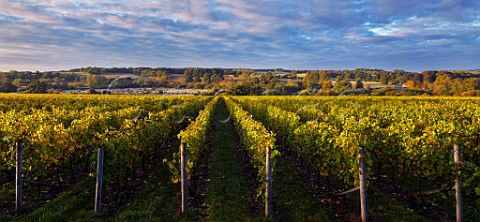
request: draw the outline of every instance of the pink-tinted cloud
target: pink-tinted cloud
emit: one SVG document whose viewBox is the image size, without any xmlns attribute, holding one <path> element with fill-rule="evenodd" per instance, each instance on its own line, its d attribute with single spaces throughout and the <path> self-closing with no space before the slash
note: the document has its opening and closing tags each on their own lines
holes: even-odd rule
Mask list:
<svg viewBox="0 0 480 222">
<path fill-rule="evenodd" d="M 113 1 L 107 0 L 26 0 L 14 1 L 0 0 L 0 52 L 0 70 L 19 69 L 51 69 L 92 65 L 115 66 L 135 65 L 142 66 L 215 66 L 313 68 L 349 68 L 373 66 L 380 68 L 397 68 L 413 70 L 427 69 L 439 64 L 448 64 L 450 68 L 475 68 L 478 60 L 470 56 L 480 50 L 480 2 L 475 0 L 414 1 L 376 0 L 339 1 L 321 0 L 240 0 L 236 1 L 226 0 L 201 1 L 197 0 L 164 0 L 160 1 L 142 0 Z M 442 63 L 442 59 L 448 59 L 449 63 Z M 459 61 L 455 67 L 451 61 Z"/>
</svg>

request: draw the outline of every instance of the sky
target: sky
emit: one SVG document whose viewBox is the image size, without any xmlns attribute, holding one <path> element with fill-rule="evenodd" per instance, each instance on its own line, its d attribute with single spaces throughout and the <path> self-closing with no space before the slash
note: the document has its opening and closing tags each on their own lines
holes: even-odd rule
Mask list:
<svg viewBox="0 0 480 222">
<path fill-rule="evenodd" d="M 64 0 L 12 1 L 0 0 L 0 71 L 21 70 L 39 71 L 68 69 L 88 66 L 109 67 L 232 67 L 300 69 L 351 69 L 360 68 L 401 69 L 409 71 L 461 69 L 480 68 L 480 0 L 154 0 L 129 0 L 121 1 L 99 0 Z"/>
</svg>

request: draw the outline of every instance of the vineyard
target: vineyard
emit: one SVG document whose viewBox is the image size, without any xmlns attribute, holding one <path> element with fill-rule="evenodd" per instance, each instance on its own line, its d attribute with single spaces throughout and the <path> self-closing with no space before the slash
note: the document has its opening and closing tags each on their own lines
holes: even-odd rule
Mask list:
<svg viewBox="0 0 480 222">
<path fill-rule="evenodd" d="M 95 220 L 128 221 L 176 221 L 180 220 L 203 221 L 359 221 L 368 217 L 368 221 L 448 221 L 459 220 L 457 207 L 461 207 L 461 221 L 479 221 L 480 214 L 480 100 L 475 98 L 393 97 L 231 96 L 200 97 L 196 96 L 35 95 L 0 95 L 0 221 L 7 221 Z M 366 168 L 360 170 L 358 162 L 363 162 Z M 20 174 L 18 156 L 22 157 Z M 18 194 L 19 185 L 24 189 Z M 454 159 L 454 150 L 459 156 Z"/>
</svg>

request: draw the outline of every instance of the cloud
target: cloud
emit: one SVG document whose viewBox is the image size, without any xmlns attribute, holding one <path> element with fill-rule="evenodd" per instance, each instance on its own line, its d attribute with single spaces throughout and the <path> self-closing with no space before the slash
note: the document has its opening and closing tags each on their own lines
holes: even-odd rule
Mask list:
<svg viewBox="0 0 480 222">
<path fill-rule="evenodd" d="M 402 1 L 384 0 L 333 1 L 323 0 L 280 1 L 276 0 L 214 0 L 208 1 L 186 0 L 140 1 L 78 0 L 10 1 L 0 0 L 0 27 L 2 31 L 0 38 L 0 70 L 19 69 L 36 69 L 45 70 L 93 65 L 104 66 L 214 66 L 252 67 L 321 68 L 389 67 L 419 70 L 439 64 L 448 64 L 455 68 L 473 68 L 477 64 L 469 57 L 480 50 L 480 3 L 475 0 L 430 0 L 422 1 L 406 0 Z M 442 63 L 440 59 L 449 59 L 448 63 Z"/>
</svg>

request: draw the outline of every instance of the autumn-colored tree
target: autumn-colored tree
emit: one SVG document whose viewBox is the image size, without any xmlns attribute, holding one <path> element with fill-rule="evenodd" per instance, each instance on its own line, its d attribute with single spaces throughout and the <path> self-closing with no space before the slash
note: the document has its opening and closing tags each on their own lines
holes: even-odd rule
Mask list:
<svg viewBox="0 0 480 222">
<path fill-rule="evenodd" d="M 285 87 L 285 92 L 289 94 L 291 94 L 295 93 L 301 89 L 300 82 L 292 81 L 294 80 L 289 79 L 286 84 Z"/>
<path fill-rule="evenodd" d="M 430 90 L 433 89 L 433 82 L 435 81 L 436 77 L 435 73 L 434 73 L 430 71 L 423 71 L 421 74 L 423 75 L 423 79 L 422 88 L 426 90 Z"/>
<path fill-rule="evenodd" d="M 380 75 L 380 83 L 386 85 L 388 84 L 388 74 L 384 72 L 383 71 Z"/>
<path fill-rule="evenodd" d="M 415 89 L 416 87 L 415 82 L 412 80 L 408 80 L 405 84 L 408 89 Z"/>
<path fill-rule="evenodd" d="M 330 79 L 329 76 L 328 72 L 325 70 L 321 70 L 319 73 L 319 80 L 320 84 Z"/>
<path fill-rule="evenodd" d="M 290 78 L 292 79 L 296 79 L 297 77 L 298 71 L 296 70 L 292 70 L 289 75 Z"/>
<path fill-rule="evenodd" d="M 243 71 L 239 76 L 239 77 L 244 78 L 249 78 L 251 76 L 252 72 L 248 71 Z"/>
<path fill-rule="evenodd" d="M 308 71 L 305 76 L 303 80 L 303 86 L 306 88 L 312 88 L 318 86 L 319 81 L 319 77 L 318 73 L 317 73 L 313 71 Z"/>
<path fill-rule="evenodd" d="M 335 84 L 334 88 L 336 92 L 341 92 L 348 89 L 352 89 L 352 87 L 351 82 L 346 79 L 342 79 L 341 76 L 337 76 L 335 83 Z"/>
<path fill-rule="evenodd" d="M 332 81 L 331 80 L 327 80 L 323 82 L 322 85 L 322 90 L 328 91 L 329 90 L 333 87 Z"/>
<path fill-rule="evenodd" d="M 434 88 L 433 90 L 434 94 L 439 95 L 451 95 L 452 93 L 450 92 L 452 84 L 452 82 L 451 77 L 447 74 L 438 74 L 436 79 L 434 83 Z"/>
<path fill-rule="evenodd" d="M 18 79 L 14 79 L 12 82 L 12 84 L 16 86 L 17 88 L 23 86 L 25 84 L 23 80 L 20 78 L 16 78 Z"/>
<path fill-rule="evenodd" d="M 461 78 L 457 78 L 452 80 L 450 86 L 450 91 L 449 89 L 451 95 L 460 95 L 462 92 L 467 91 L 466 88 L 465 84 L 464 86 L 464 82 Z"/>
</svg>

